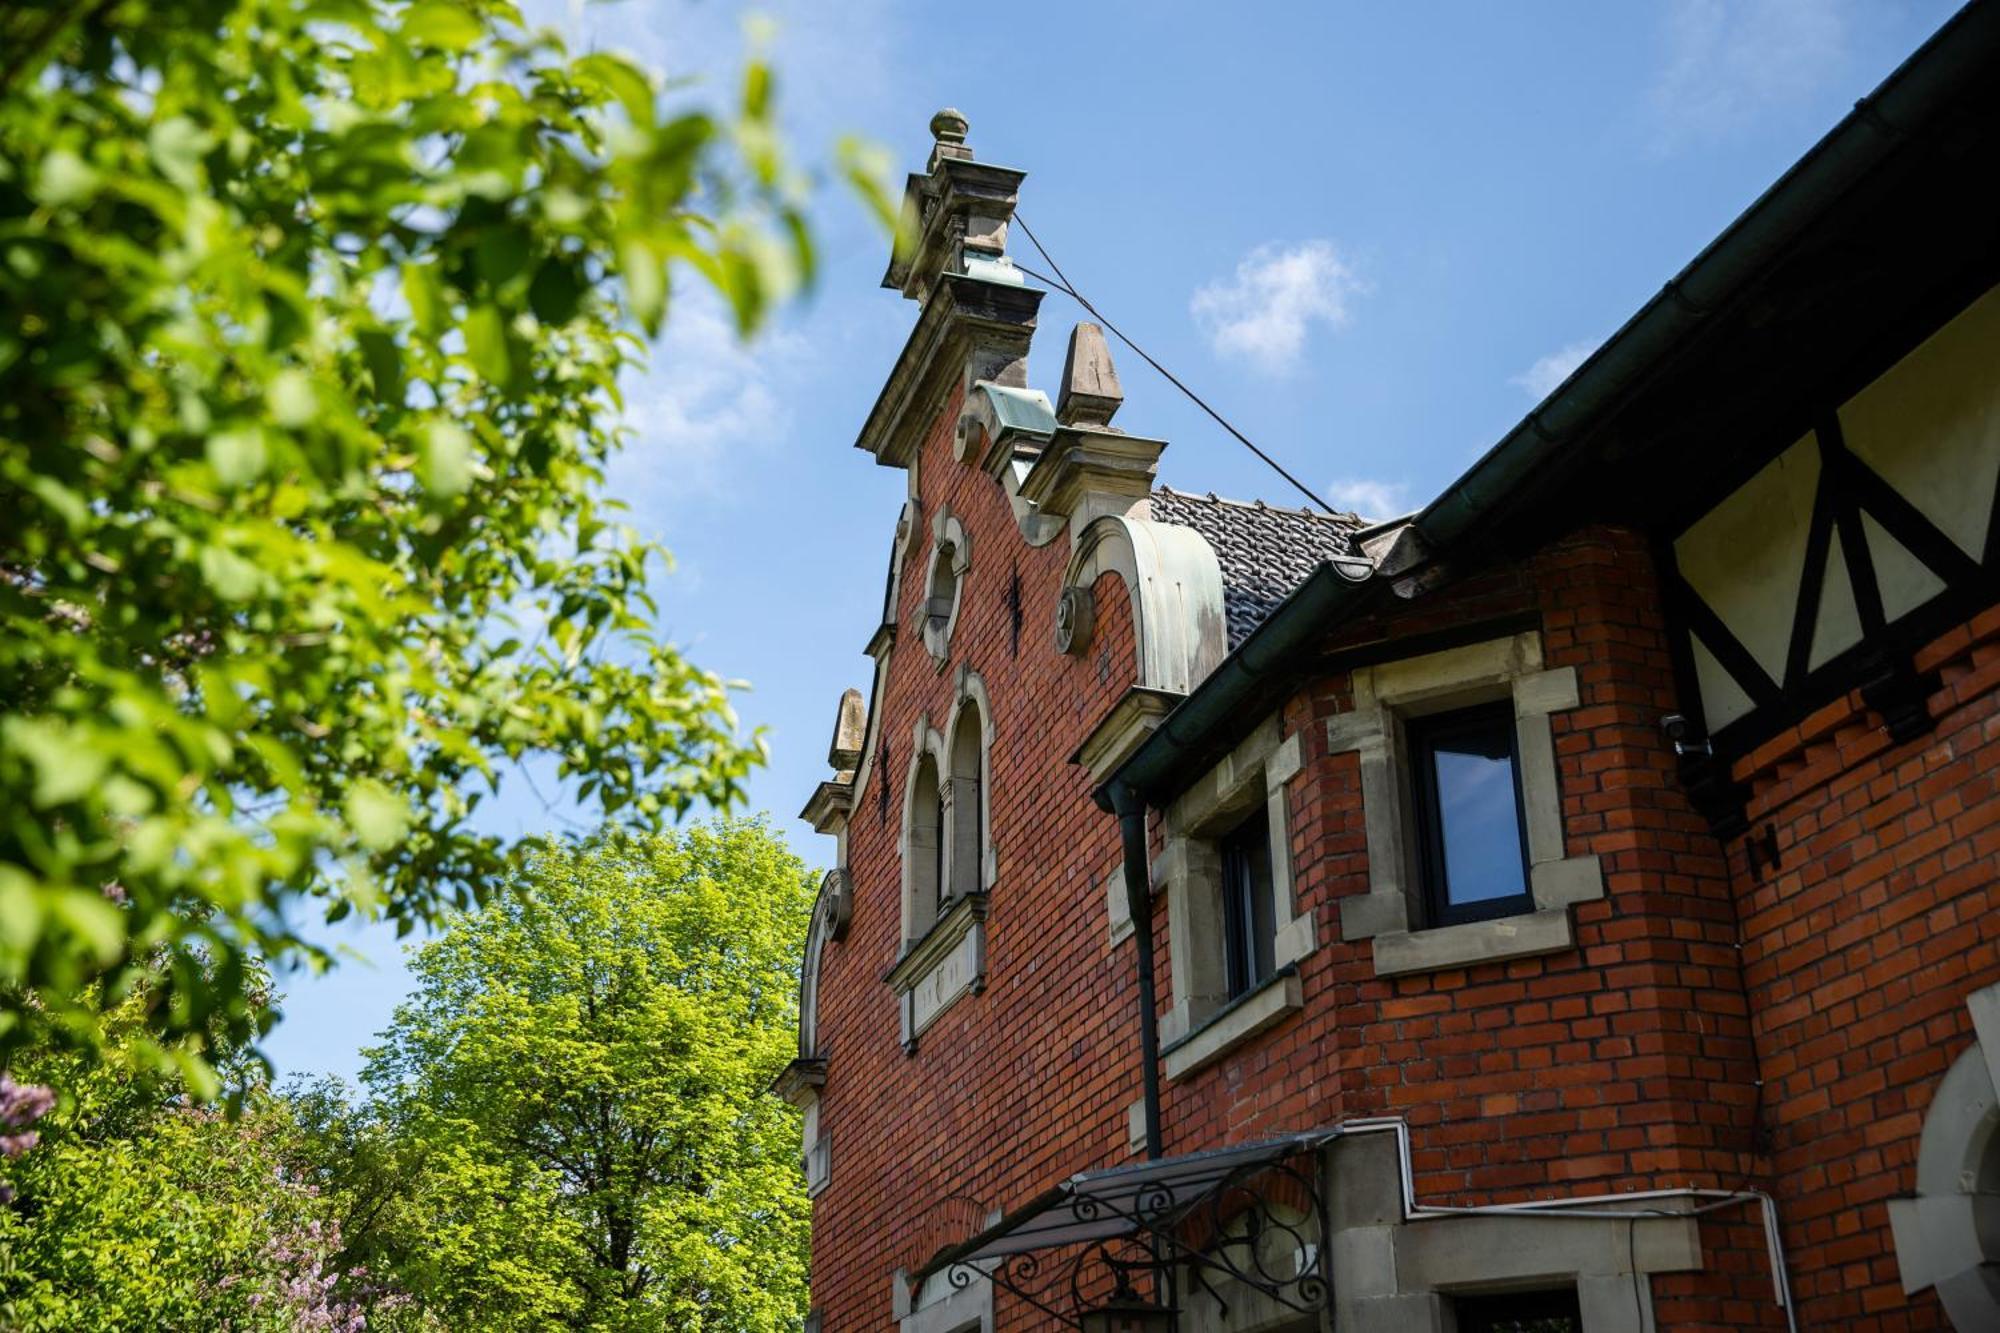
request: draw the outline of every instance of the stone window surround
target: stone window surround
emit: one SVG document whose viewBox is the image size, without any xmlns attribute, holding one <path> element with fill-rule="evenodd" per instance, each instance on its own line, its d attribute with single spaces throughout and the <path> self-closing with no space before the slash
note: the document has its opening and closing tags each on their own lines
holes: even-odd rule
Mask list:
<svg viewBox="0 0 2000 1333">
<path fill-rule="evenodd" d="M 951 640 L 963 602 L 970 557 L 969 539 L 959 519 L 947 507 L 941 506 L 933 515 L 931 556 L 924 568 L 923 598 L 917 605 L 916 613 L 921 639 L 940 672 L 947 667 Z M 952 584 L 948 601 L 935 596 L 933 590 L 939 563 L 948 556 Z"/>
<path fill-rule="evenodd" d="M 1966 1000 L 1975 1036 L 1937 1082 L 1923 1121 L 1917 1154 L 1913 1195 L 1890 1199 L 1887 1204 L 1902 1290 L 1907 1297 L 1932 1288 L 1955 1329 L 1992 1328 L 2000 1318 L 2000 1300 L 1986 1275 L 2000 1254 L 2000 1211 L 1993 1188 L 2000 1171 L 2000 984 L 1969 993 Z"/>
<path fill-rule="evenodd" d="M 961 996 L 983 992 L 986 978 L 985 924 L 990 890 L 998 875 L 991 814 L 991 753 L 995 732 L 993 708 L 980 674 L 960 666 L 949 728 L 941 734 L 921 714 L 913 724 L 903 827 L 899 842 L 902 876 L 904 949 L 884 979 L 897 994 L 900 1018 L 899 1039 L 907 1053 L 914 1054 L 919 1035 Z M 920 918 L 914 895 L 919 885 L 913 869 L 912 823 L 922 759 L 929 756 L 947 789 L 951 780 L 949 737 L 956 735 L 967 708 L 976 707 L 981 731 L 979 787 L 981 844 L 977 854 L 977 886 L 969 890 L 952 889 L 935 916 L 918 931 L 911 928 Z M 942 802 L 940 836 L 947 837 L 944 862 L 948 877 L 963 859 L 950 840 L 953 831 L 971 821 L 954 821 L 949 800 Z"/>
<path fill-rule="evenodd" d="M 1318 945 L 1312 913 L 1299 911 L 1294 895 L 1288 784 L 1304 766 L 1301 734 L 1280 738 L 1280 719 L 1274 714 L 1164 811 L 1164 847 L 1154 866 L 1154 890 L 1167 892 L 1173 1005 L 1161 1020 L 1162 1059 L 1168 1079 L 1184 1078 L 1303 1006 L 1297 964 Z M 1261 800 L 1269 813 L 1275 932 L 1272 976 L 1240 997 L 1227 996 L 1222 953 L 1222 881 L 1217 839 L 1247 816 Z M 1113 872 L 1111 885 L 1122 888 L 1122 874 Z M 1114 917 L 1113 938 L 1121 937 Z"/>
<path fill-rule="evenodd" d="M 1580 706 L 1575 668 L 1544 669 L 1540 634 L 1528 632 L 1352 670 L 1352 709 L 1326 720 L 1329 752 L 1359 751 L 1370 891 L 1341 901 L 1342 937 L 1348 941 L 1371 940 L 1376 975 L 1400 975 L 1563 951 L 1575 946 L 1568 905 L 1604 897 L 1601 867 L 1595 855 L 1566 856 L 1560 795 L 1550 716 Z M 1458 925 L 1425 928 L 1413 834 L 1412 789 L 1402 719 L 1501 700 L 1513 702 L 1533 912 Z"/>
</svg>

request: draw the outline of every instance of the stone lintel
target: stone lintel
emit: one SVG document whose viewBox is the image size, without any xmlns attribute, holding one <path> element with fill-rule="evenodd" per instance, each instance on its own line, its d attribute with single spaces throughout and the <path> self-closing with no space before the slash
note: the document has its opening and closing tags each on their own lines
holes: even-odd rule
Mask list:
<svg viewBox="0 0 2000 1333">
<path fill-rule="evenodd" d="M 899 992 L 907 991 L 927 972 L 945 958 L 976 924 L 984 921 L 987 913 L 987 895 L 983 893 L 963 895 L 947 906 L 931 929 L 909 947 L 898 961 L 884 976 L 884 982 Z"/>
<path fill-rule="evenodd" d="M 1133 685 L 1116 702 L 1070 757 L 1070 762 L 1084 766 L 1093 785 L 1101 784 L 1133 753 L 1185 696 L 1180 693 Z"/>
</svg>

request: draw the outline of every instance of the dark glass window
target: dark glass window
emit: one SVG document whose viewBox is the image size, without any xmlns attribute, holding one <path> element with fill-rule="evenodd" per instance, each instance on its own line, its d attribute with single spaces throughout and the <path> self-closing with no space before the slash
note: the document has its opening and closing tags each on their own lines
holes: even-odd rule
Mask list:
<svg viewBox="0 0 2000 1333">
<path fill-rule="evenodd" d="M 1582 1327 L 1579 1302 L 1574 1287 L 1559 1290 L 1473 1297 L 1457 1297 L 1453 1302 L 1458 1333 L 1581 1333 Z"/>
<path fill-rule="evenodd" d="M 1231 999 L 1249 992 L 1273 974 L 1275 926 L 1268 808 L 1261 806 L 1220 841 L 1227 987 Z"/>
<path fill-rule="evenodd" d="M 1414 719 L 1406 727 L 1414 778 L 1421 878 L 1433 926 L 1460 923 L 1533 910 L 1528 881 L 1518 759 L 1512 706 L 1504 703 Z"/>
</svg>

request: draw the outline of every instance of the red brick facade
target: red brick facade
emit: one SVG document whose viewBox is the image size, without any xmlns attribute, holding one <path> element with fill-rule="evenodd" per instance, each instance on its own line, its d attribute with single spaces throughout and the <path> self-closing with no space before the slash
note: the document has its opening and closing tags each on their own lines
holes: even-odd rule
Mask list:
<svg viewBox="0 0 2000 1333">
<path fill-rule="evenodd" d="M 1234 721 L 1241 738 L 1272 716 L 1300 762 L 1282 786 L 1293 908 L 1311 921 L 1310 947 L 1295 959 L 1298 1006 L 1163 1086 L 1159 1116 L 1170 1157 L 1379 1117 L 1408 1126 L 1416 1200 L 1455 1208 L 1665 1191 L 1766 1192 L 1776 1203 L 1795 1328 L 1872 1331 L 1952 1328 L 1931 1288 L 1908 1294 L 1889 1203 L 1916 1195 L 1918 1149 L 1942 1076 L 1976 1041 L 1968 996 L 2000 982 L 2000 606 L 1955 587 L 1916 649 L 1900 648 L 1927 694 L 1921 711 L 1891 719 L 1860 685 L 1702 776 L 1661 723 L 1698 709 L 1669 542 L 1713 497 L 1685 496 L 1673 521 L 1627 521 L 1644 507 L 1591 506 L 1586 475 L 1562 522 L 1437 563 L 1414 585 L 1385 569 L 1323 629 L 1270 704 Z M 925 312 L 870 426 L 878 459 L 910 468 L 914 514 L 884 632 L 865 752 L 842 809 L 852 928 L 817 954 L 816 1131 L 829 1165 L 814 1202 L 813 1300 L 824 1333 L 893 1330 L 920 1297 L 907 1280 L 937 1254 L 1074 1173 L 1136 1161 L 1130 1115 L 1142 1095 L 1136 950 L 1108 907 L 1122 867 L 1119 821 L 1100 807 L 1085 757 L 1153 667 L 1138 597 L 1116 571 L 1095 576 L 1087 651 L 1065 654 L 1051 630 L 1087 525 L 1149 514 L 1129 489 L 1057 529 L 1035 529 L 1025 472 L 1051 466 L 1071 417 L 999 467 L 968 403 L 992 369 L 949 337 L 948 313 L 907 267 L 891 270 Z M 1549 708 L 1563 859 L 1593 862 L 1589 892 L 1561 899 L 1569 942 L 1481 962 L 1383 970 L 1376 940 L 1345 913 L 1376 879 L 1362 753 L 1333 743 L 1375 664 L 1525 635 L 1537 646 L 1537 673 L 1574 680 L 1574 701 Z M 917 732 L 948 727 L 969 671 L 983 683 L 992 733 L 986 776 L 993 850 L 980 985 L 945 1005 L 910 1044 L 895 972 L 906 955 L 901 849 Z M 1644 1269 L 1632 1237 L 1633 1320 L 1583 1328 L 1785 1329 L 1764 1222 L 1750 1199 L 1680 1198 L 1699 1257 Z M 961 201 L 962 123 L 933 155 L 923 261 L 1003 232 L 1012 199 Z M 943 660 L 922 642 L 935 520 L 955 517 L 971 555 Z M 1150 923 L 1160 1015 L 1176 1009 L 1173 910 L 1159 891 Z M 1036 1331 L 1058 1325 L 1003 1289 L 973 1327 Z M 1170 849 L 1164 799 L 1149 793 L 1153 875 Z M 1448 1281 L 1426 1289 L 1438 1322 L 1395 1327 L 1450 1328 Z"/>
</svg>

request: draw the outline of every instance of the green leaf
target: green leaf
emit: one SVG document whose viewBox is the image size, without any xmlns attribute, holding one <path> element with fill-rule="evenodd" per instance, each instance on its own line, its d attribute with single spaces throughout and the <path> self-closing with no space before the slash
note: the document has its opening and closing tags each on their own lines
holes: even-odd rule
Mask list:
<svg viewBox="0 0 2000 1333">
<path fill-rule="evenodd" d="M 46 904 L 50 918 L 68 926 L 81 941 L 99 967 L 106 967 L 116 961 L 124 951 L 126 924 L 124 912 L 101 894 L 80 890 L 63 890 L 49 895 Z"/>
<path fill-rule="evenodd" d="M 437 272 L 434 266 L 409 264 L 402 267 L 402 291 L 413 321 L 419 330 L 426 335 L 435 336 L 442 332 L 447 318 L 444 299 L 438 284 Z"/>
<path fill-rule="evenodd" d="M 95 191 L 99 178 L 98 173 L 79 156 L 67 148 L 58 148 L 43 157 L 37 175 L 34 193 L 36 198 L 45 205 L 61 207 L 82 201 Z"/>
<path fill-rule="evenodd" d="M 238 428 L 211 435 L 204 443 L 204 453 L 219 482 L 226 487 L 240 487 L 252 483 L 262 475 L 268 464 L 267 450 L 262 432 L 253 428 Z"/>
<path fill-rule="evenodd" d="M 349 826 L 362 846 L 372 851 L 385 851 L 399 844 L 406 835 L 410 812 L 407 802 L 379 781 L 365 777 L 351 784 L 344 802 L 344 811 Z"/>
<path fill-rule="evenodd" d="M 539 267 L 529 290 L 530 306 L 537 318 L 546 324 L 558 326 L 566 324 L 575 316 L 580 306 L 583 290 L 583 283 L 572 262 L 562 256 L 546 258 Z"/>
<path fill-rule="evenodd" d="M 464 326 L 467 359 L 476 371 L 491 384 L 502 387 L 509 381 L 512 369 L 507 340 L 506 321 L 500 310 L 489 303 L 473 307 L 468 314 Z"/>
<path fill-rule="evenodd" d="M 318 414 L 318 403 L 311 379 L 303 372 L 296 369 L 288 369 L 273 377 L 266 394 L 273 419 L 281 426 L 294 429 L 311 424 Z"/>
<path fill-rule="evenodd" d="M 422 454 L 423 469 L 422 480 L 427 491 L 442 498 L 453 498 L 465 493 L 474 478 L 474 440 L 466 430 L 451 421 L 434 421 L 424 432 Z"/>
<path fill-rule="evenodd" d="M 402 355 L 393 338 L 379 329 L 367 329 L 356 332 L 356 340 L 372 379 L 377 400 L 387 406 L 401 407 L 404 401 Z"/>
<path fill-rule="evenodd" d="M 80 799 L 91 791 L 109 768 L 109 756 L 85 735 L 51 721 L 17 716 L 7 718 L 0 728 L 6 747 L 26 758 L 34 771 L 33 801 L 37 807 L 45 809 Z"/>
<path fill-rule="evenodd" d="M 601 52 L 584 56 L 573 63 L 571 72 L 582 82 L 599 84 L 617 100 L 633 123 L 642 128 L 651 128 L 655 121 L 655 90 L 652 80 L 643 72 L 621 57 Z"/>
<path fill-rule="evenodd" d="M 484 31 L 482 23 L 476 15 L 457 5 L 441 0 L 421 0 L 406 11 L 402 25 L 403 37 L 412 42 L 457 52 L 467 51 L 480 40 Z"/>
<path fill-rule="evenodd" d="M 663 320 L 668 289 L 665 266 L 649 245 L 636 238 L 628 238 L 619 245 L 619 258 L 624 277 L 627 300 L 634 317 L 648 334 L 657 333 Z"/>
<path fill-rule="evenodd" d="M 201 158 L 214 146 L 214 138 L 185 116 L 174 116 L 155 124 L 149 132 L 148 143 L 153 161 L 163 176 L 181 189 L 192 191 L 202 188 Z"/>
<path fill-rule="evenodd" d="M 263 576 L 257 565 L 225 547 L 209 545 L 200 549 L 199 564 L 203 578 L 219 597 L 228 602 L 246 601 L 257 595 L 263 585 Z"/>
</svg>

